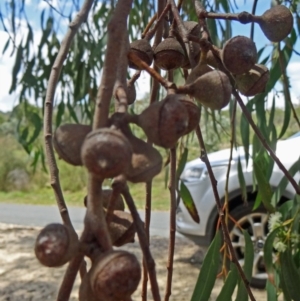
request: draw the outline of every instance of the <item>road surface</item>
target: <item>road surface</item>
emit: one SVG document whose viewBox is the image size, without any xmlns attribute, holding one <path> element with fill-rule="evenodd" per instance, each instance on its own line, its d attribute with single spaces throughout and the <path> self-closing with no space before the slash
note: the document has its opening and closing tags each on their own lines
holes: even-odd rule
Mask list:
<svg viewBox="0 0 300 301">
<path fill-rule="evenodd" d="M 56 206 L 28 205 L 12 204 L 0 203 L 0 223 L 4 223 L 28 226 L 38 227 L 42 227 L 50 223 L 57 222 L 61 222 L 59 212 Z M 155 236 L 168 237 L 169 233 L 169 213 L 165 211 L 154 211 L 151 216 L 150 235 Z M 83 230 L 83 221 L 85 213 L 85 208 L 75 207 L 68 207 L 71 220 L 76 230 Z M 144 220 L 144 213 L 141 209 L 139 212 L 142 220 Z M 181 236 L 178 232 L 177 236 Z"/>
</svg>

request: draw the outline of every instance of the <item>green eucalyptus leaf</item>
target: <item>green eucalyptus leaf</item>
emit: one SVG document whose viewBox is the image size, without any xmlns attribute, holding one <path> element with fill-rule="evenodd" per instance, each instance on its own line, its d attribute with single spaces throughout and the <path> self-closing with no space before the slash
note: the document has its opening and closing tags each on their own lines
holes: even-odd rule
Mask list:
<svg viewBox="0 0 300 301">
<path fill-rule="evenodd" d="M 239 275 L 236 266 L 232 263 L 231 262 L 230 269 L 230 270 L 225 280 L 225 282 L 217 298 L 216 297 L 216 301 L 230 301 L 232 300 L 232 296 L 234 292 L 234 290 L 237 284 Z"/>
<path fill-rule="evenodd" d="M 278 300 L 277 295 L 277 291 L 275 286 L 274 286 L 268 279 L 266 285 L 267 297 L 267 301 L 276 301 Z"/>
<path fill-rule="evenodd" d="M 266 209 L 270 212 L 275 212 L 275 210 L 271 202 L 273 192 L 266 176 L 263 166 L 265 166 L 265 162 L 263 152 L 260 152 L 256 157 L 253 162 L 254 171 L 256 179 L 257 179 L 257 183 L 259 190 L 259 194 L 261 195 L 261 199 Z"/>
<path fill-rule="evenodd" d="M 290 249 L 288 249 L 284 252 L 280 254 L 281 269 L 285 284 L 289 293 L 289 296 L 295 301 L 300 301 L 299 287 L 300 279 L 300 275 L 299 271 L 296 266 Z"/>
<path fill-rule="evenodd" d="M 192 301 L 209 301 L 210 297 L 218 273 L 220 262 L 220 253 L 221 241 L 222 241 L 221 237 L 221 233 L 222 232 L 218 231 L 215 236 L 211 244 L 210 245 L 206 255 L 195 286 L 191 300 Z"/>
<path fill-rule="evenodd" d="M 200 223 L 200 218 L 196 207 L 190 192 L 182 180 L 180 183 L 180 195 L 184 204 L 193 220 L 197 223 Z"/>
<path fill-rule="evenodd" d="M 244 236 L 245 240 L 244 259 L 243 269 L 245 275 L 249 283 L 252 276 L 253 263 L 254 257 L 254 249 L 252 241 L 250 236 L 248 232 L 244 230 L 243 231 Z M 248 300 L 248 293 L 246 289 L 245 285 L 242 279 L 243 278 L 239 278 L 238 283 L 238 288 L 236 297 L 235 301 L 244 301 Z"/>
<path fill-rule="evenodd" d="M 185 165 L 187 161 L 188 155 L 188 148 L 185 147 L 184 150 L 181 155 L 179 160 L 177 169 L 176 174 L 177 179 L 179 179 L 184 169 Z"/>
</svg>

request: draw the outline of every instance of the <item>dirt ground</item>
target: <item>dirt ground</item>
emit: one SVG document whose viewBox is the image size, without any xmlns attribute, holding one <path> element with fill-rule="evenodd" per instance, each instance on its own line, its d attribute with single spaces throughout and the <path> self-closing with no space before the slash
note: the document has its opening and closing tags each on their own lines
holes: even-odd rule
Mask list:
<svg viewBox="0 0 300 301">
<path fill-rule="evenodd" d="M 67 267 L 55 268 L 49 268 L 41 266 L 34 256 L 33 247 L 39 228 L 29 228 L 12 225 L 0 224 L 0 301 L 27 301 L 56 300 L 56 294 L 65 269 Z M 201 265 L 204 255 L 202 250 L 192 242 L 183 238 L 177 238 L 175 251 L 172 293 L 169 301 L 186 301 L 190 300 Z M 164 292 L 167 272 L 166 267 L 167 257 L 168 239 L 159 237 L 151 237 L 151 252 L 156 262 L 156 269 L 161 296 L 164 296 Z M 138 241 L 121 248 L 133 252 L 141 261 L 141 253 L 139 248 Z M 215 300 L 222 285 L 222 280 L 217 280 L 210 300 Z M 264 291 L 254 290 L 253 291 L 257 301 L 262 301 L 267 299 Z M 78 299 L 78 286 L 80 281 L 78 276 L 70 300 L 74 301 Z M 140 286 L 133 296 L 134 301 L 140 300 Z M 148 300 L 153 300 L 149 289 Z"/>
</svg>

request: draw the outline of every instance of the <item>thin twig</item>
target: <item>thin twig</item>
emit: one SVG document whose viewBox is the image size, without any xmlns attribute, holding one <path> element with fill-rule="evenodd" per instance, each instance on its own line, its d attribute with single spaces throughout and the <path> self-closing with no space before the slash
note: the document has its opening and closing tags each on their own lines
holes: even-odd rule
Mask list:
<svg viewBox="0 0 300 301">
<path fill-rule="evenodd" d="M 196 126 L 196 133 L 199 143 L 201 150 L 200 158 L 205 164 L 208 172 L 212 187 L 217 207 L 222 228 L 223 234 L 224 239 L 229 249 L 231 254 L 232 260 L 236 266 L 244 284 L 251 301 L 256 301 L 250 288 L 250 285 L 240 264 L 238 260 L 231 241 L 227 226 L 225 221 L 225 217 L 222 206 L 217 188 L 217 182 L 214 176 L 206 151 L 204 142 L 201 131 L 200 126 Z"/>
<path fill-rule="evenodd" d="M 145 39 L 149 41 L 150 41 L 160 25 L 164 19 L 165 14 L 166 15 L 170 8 L 169 4 L 167 4 L 157 20 L 153 28 L 147 32 L 145 35 L 143 33 Z M 144 31 L 146 32 L 146 30 Z"/>
<path fill-rule="evenodd" d="M 144 227 L 147 239 L 148 245 L 149 247 L 150 243 L 150 225 L 151 219 L 152 191 L 152 180 L 151 180 L 147 182 L 146 183 L 145 188 L 146 192 L 145 209 L 145 218 Z M 148 300 L 147 299 L 147 290 L 148 276 L 146 263 L 146 259 L 144 257 L 143 259 L 143 274 L 142 287 L 142 291 L 141 295 L 142 297 L 142 301 Z"/>
<path fill-rule="evenodd" d="M 85 218 L 84 223 L 85 221 L 85 231 L 91 231 L 94 235 L 100 247 L 105 251 L 112 250 L 112 244 L 107 225 L 103 208 L 102 189 L 102 183 L 103 181 L 95 177 L 95 176 L 91 174 L 89 175 L 88 184 L 87 209 Z"/>
<path fill-rule="evenodd" d="M 231 127 L 230 148 L 230 153 L 228 161 L 228 165 L 226 174 L 225 191 L 224 210 L 225 208 L 225 222 L 227 226 L 228 224 L 229 210 L 228 206 L 229 202 L 229 181 L 230 177 L 231 163 L 233 155 L 233 150 L 235 139 L 235 129 L 236 123 L 235 125 L 236 119 L 236 115 L 237 103 L 235 100 L 233 104 L 233 109 L 231 119 Z M 225 265 L 227 258 L 227 248 L 224 249 L 223 260 L 223 267 L 222 269 L 224 270 Z"/>
<path fill-rule="evenodd" d="M 175 246 L 176 223 L 176 193 L 175 195 L 176 187 L 176 148 L 172 148 L 170 151 L 170 181 L 168 186 L 170 193 L 170 222 L 169 245 L 168 251 L 167 274 L 167 280 L 165 292 L 165 296 L 164 301 L 168 301 L 171 295 L 172 280 L 173 272 L 173 266 Z"/>
<path fill-rule="evenodd" d="M 280 169 L 281 169 L 285 176 L 294 188 L 297 194 L 300 194 L 300 188 L 295 180 L 288 171 L 282 163 L 278 158 L 272 149 L 268 144 L 256 125 L 255 124 L 252 118 L 250 113 L 249 113 L 238 92 L 234 89 L 233 88 L 233 92 L 232 92 L 240 106 L 245 116 L 255 133 L 257 137 L 258 137 L 262 144 L 268 152 L 273 160 L 274 160 Z"/>
<path fill-rule="evenodd" d="M 130 60 L 141 69 L 145 70 L 146 71 L 154 78 L 166 89 L 174 88 L 175 86 L 175 84 L 166 80 L 157 72 L 152 68 L 150 67 L 133 52 L 129 52 L 128 55 L 128 59 Z"/>
<path fill-rule="evenodd" d="M 107 47 L 103 69 L 102 77 L 100 86 L 98 90 L 93 125 L 93 129 L 105 127 L 107 124 L 109 113 L 110 104 L 112 96 L 113 88 L 116 80 L 117 70 L 120 62 L 120 58 L 121 48 L 119 44 L 120 42 L 120 37 L 123 37 L 127 30 L 127 19 L 130 12 L 133 0 L 124 0 L 122 1 L 118 1 L 115 7 L 112 18 L 109 22 L 108 27 L 108 34 Z"/>
<path fill-rule="evenodd" d="M 129 209 L 133 218 L 139 240 L 140 245 L 148 272 L 153 297 L 154 301 L 161 301 L 156 275 L 155 266 L 155 262 L 151 254 L 147 240 L 147 238 L 143 224 L 135 205 L 132 197 L 129 191 L 127 184 L 120 178 L 119 184 L 123 186 L 122 194 Z M 117 184 L 117 181 L 114 183 Z"/>
<path fill-rule="evenodd" d="M 56 87 L 64 62 L 66 58 L 73 39 L 79 27 L 86 19 L 94 1 L 92 0 L 86 0 L 74 20 L 69 25 L 69 29 L 63 40 L 55 61 L 52 67 L 48 83 L 45 101 L 44 120 L 44 133 L 46 156 L 49 166 L 51 186 L 53 188 L 56 200 L 63 223 L 72 227 L 66 204 L 63 195 L 59 180 L 59 173 L 54 154 L 52 140 L 52 122 L 53 104 Z"/>
</svg>

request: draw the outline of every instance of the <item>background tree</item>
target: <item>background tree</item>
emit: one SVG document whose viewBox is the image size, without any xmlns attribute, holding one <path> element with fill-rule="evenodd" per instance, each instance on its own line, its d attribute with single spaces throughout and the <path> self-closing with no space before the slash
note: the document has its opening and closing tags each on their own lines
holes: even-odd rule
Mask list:
<svg viewBox="0 0 300 301">
<path fill-rule="evenodd" d="M 234 1 L 206 1 L 193 3 L 186 1 L 179 2 L 176 8 L 173 1 L 164 2 L 138 1 L 123 1 L 113 2 L 81 1 L 62 1 L 56 4 L 46 1 L 48 5 L 41 13 L 41 36 L 36 50 L 34 46 L 34 32 L 25 3 L 12 0 L 1 7 L 1 19 L 3 28 L 9 35 L 2 53 L 11 50 L 15 60 L 12 72 L 12 81 L 10 92 L 18 91 L 19 99 L 14 111 L 17 115 L 18 123 L 17 127 L 18 139 L 26 151 L 34 156 L 36 163 L 42 155 L 43 150 L 37 139 L 44 125 L 45 142 L 52 185 L 67 233 L 77 243 L 66 209 L 59 183 L 57 170 L 52 148 L 52 127 L 56 128 L 61 124 L 70 121 L 80 124 L 93 124 L 94 129 L 107 127 L 109 115 L 116 108 L 121 113 L 125 114 L 122 104 L 127 107 L 127 96 L 125 92 L 127 65 L 128 40 L 133 41 L 139 38 L 153 36 L 153 49 L 170 33 L 161 24 L 174 25 L 172 35 L 181 36 L 182 42 L 186 44 L 187 53 L 193 52 L 187 43 L 189 38 L 181 22 L 185 20 L 198 21 L 209 35 L 205 40 L 196 40 L 205 54 L 204 47 L 211 47 L 216 58 L 217 49 L 222 49 L 227 41 L 231 38 L 233 22 L 219 12 L 227 14 L 240 10 Z M 294 48 L 299 34 L 299 18 L 297 10 L 298 1 L 283 1 L 294 13 L 295 25 L 290 34 L 282 41 L 277 41 L 258 50 L 258 62 L 267 65 L 270 71 L 270 78 L 264 90 L 249 100 L 245 106 L 242 99 L 234 89 L 233 94 L 243 112 L 240 124 L 240 131 L 245 152 L 249 155 L 250 136 L 250 127 L 256 131 L 253 140 L 254 150 L 253 157 L 266 170 L 256 169 L 256 176 L 264 179 L 265 187 L 259 187 L 262 192 L 267 186 L 268 179 L 265 171 L 274 165 L 276 141 L 285 134 L 293 117 L 299 126 L 299 120 L 290 96 L 289 83 L 286 68 L 293 53 L 297 53 Z M 91 173 L 88 184 L 88 199 L 84 233 L 80 240 L 83 244 L 91 243 L 91 233 L 95 235 L 96 244 L 105 250 L 112 250 L 100 200 L 102 179 L 97 178 Z M 129 59 L 141 69 L 146 69 L 152 75 L 150 104 L 166 94 L 161 85 L 170 93 L 187 93 L 195 96 L 187 85 L 175 87 L 187 78 L 186 68 L 181 72 L 167 72 L 167 80 L 161 76 L 157 67 L 152 69 L 144 65 L 132 54 Z M 142 229 L 129 191 L 124 183 L 124 179 L 113 173 L 108 178 L 114 177 L 113 187 L 114 193 L 123 195 L 132 214 L 141 244 L 152 289 L 154 300 L 160 299 L 146 236 Z M 170 149 L 169 162 L 170 168 L 171 230 L 174 226 L 176 178 L 176 150 L 173 144 L 163 144 L 159 145 Z M 277 130 L 274 124 L 274 112 L 276 104 L 276 95 L 269 112 L 266 105 L 269 93 L 275 91 L 284 95 L 285 111 L 282 127 Z M 80 251 L 70 262 L 69 268 L 58 296 L 68 296 L 74 274 L 69 271 L 78 270 L 84 256 Z M 214 130 L 218 133 L 218 119 L 221 115 L 205 105 L 201 113 L 203 119 L 212 120 Z M 174 232 L 170 231 L 170 264 L 165 299 L 171 294 L 172 260 L 174 249 Z M 236 146 L 235 133 L 236 101 L 231 99 L 229 111 L 232 122 L 231 147 Z M 188 143 L 188 138 L 184 137 L 179 142 L 181 159 L 177 165 L 179 172 L 185 162 L 184 150 Z M 63 22 L 72 20 L 82 4 L 83 9 L 69 26 L 69 30 L 66 36 L 60 34 L 60 29 L 65 27 Z M 206 130 L 197 126 L 196 133 L 201 149 L 205 149 L 202 133 Z M 253 299 L 246 277 L 234 259 L 251 299 Z M 217 235 L 209 255 L 218 253 L 220 241 Z M 271 206 L 270 198 L 260 194 L 257 199 L 264 202 L 265 207 Z M 226 237 L 225 221 L 221 218 L 226 244 L 230 250 L 230 242 Z M 231 20 L 248 23 L 237 14 L 231 15 Z M 287 177 L 299 192 L 297 185 L 285 170 Z M 251 25 L 250 38 L 254 36 L 254 23 L 250 21 Z M 253 1 L 252 14 L 256 13 L 257 1 Z M 110 121 L 116 126 L 119 121 L 123 129 L 123 121 L 116 120 Z M 86 250 L 86 255 L 94 260 L 95 255 Z M 282 260 L 292 261 L 289 255 L 283 255 Z M 200 155 L 209 166 L 205 152 Z M 256 124 L 252 121 L 251 112 L 255 113 Z M 193 57 L 189 54 L 189 63 L 193 66 Z M 151 182 L 147 182 L 147 191 L 151 191 Z M 207 29 L 200 23 L 207 19 Z M 90 294 L 89 289 L 83 288 L 84 294 Z M 292 275 L 299 275 L 296 266 Z M 196 218 L 196 213 L 193 208 L 190 213 Z M 149 220 L 149 211 L 146 220 L 146 230 Z M 33 98 L 36 106 L 29 105 Z M 278 81 L 280 85 L 280 91 L 276 91 Z M 162 15 L 165 22 L 158 22 Z M 197 287 L 195 296 L 202 289 Z M 139 124 L 134 117 L 131 122 Z M 110 101 L 114 90 L 114 101 Z M 149 206 L 149 196 L 145 202 Z M 56 118 L 52 122 L 52 113 Z M 69 256 L 62 257 L 67 260 Z"/>
</svg>

